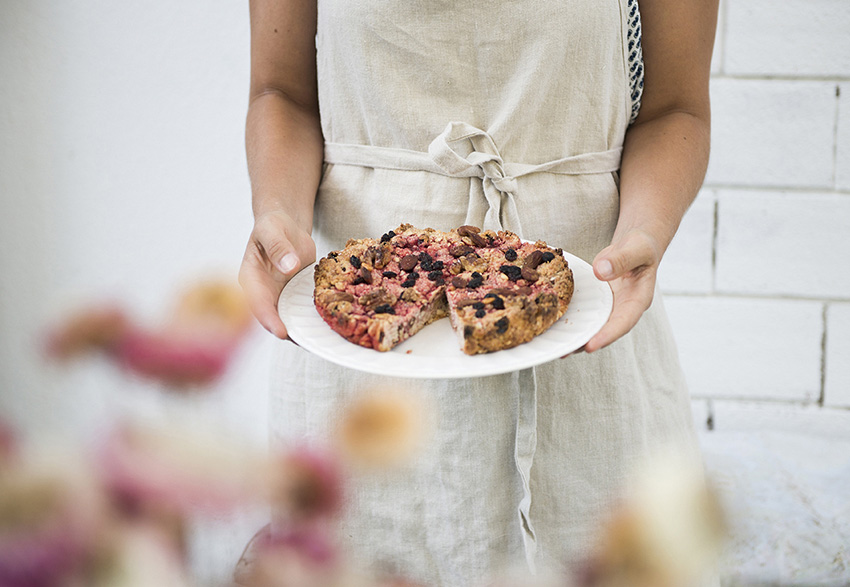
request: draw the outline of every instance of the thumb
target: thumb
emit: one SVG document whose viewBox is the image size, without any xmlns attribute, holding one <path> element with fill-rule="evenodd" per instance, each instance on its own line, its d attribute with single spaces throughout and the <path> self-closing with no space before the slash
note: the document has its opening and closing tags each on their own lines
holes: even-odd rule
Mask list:
<svg viewBox="0 0 850 587">
<path fill-rule="evenodd" d="M 274 259 L 274 263 L 277 269 L 283 274 L 288 275 L 295 272 L 295 271 L 300 265 L 300 260 L 296 253 L 290 251 Z"/>
<path fill-rule="evenodd" d="M 279 272 L 285 275 L 292 275 L 301 267 L 301 260 L 292 243 L 287 239 L 281 237 L 278 233 L 274 233 L 270 230 L 260 230 L 258 236 L 258 243 L 264 251 L 266 256 L 271 263 Z"/>
<path fill-rule="evenodd" d="M 650 241 L 649 237 L 642 233 L 629 233 L 623 238 L 603 249 L 595 258 L 593 262 L 593 269 L 597 278 L 606 281 L 610 281 L 638 268 L 654 264 L 656 260 L 655 248 Z"/>
</svg>

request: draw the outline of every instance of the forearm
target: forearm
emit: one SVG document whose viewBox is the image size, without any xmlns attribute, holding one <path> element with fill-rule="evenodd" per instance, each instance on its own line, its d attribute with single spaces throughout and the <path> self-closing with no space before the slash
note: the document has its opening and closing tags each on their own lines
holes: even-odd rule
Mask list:
<svg viewBox="0 0 850 587">
<path fill-rule="evenodd" d="M 252 191 L 252 206 L 255 219 L 269 211 L 283 210 L 305 231 L 310 232 L 315 198 L 321 177 L 323 156 L 323 139 L 318 114 L 314 109 L 305 108 L 290 100 L 282 92 L 268 91 L 259 94 L 252 98 L 246 121 L 246 148 Z"/>
<path fill-rule="evenodd" d="M 700 116 L 681 111 L 675 111 L 632 125 L 626 136 L 621 167 L 620 198 L 620 215 L 614 239 L 633 228 L 647 232 L 657 244 L 660 258 L 675 234 L 681 220 L 697 193 L 703 181 L 708 161 L 710 137 L 710 123 L 707 115 Z"/>
</svg>

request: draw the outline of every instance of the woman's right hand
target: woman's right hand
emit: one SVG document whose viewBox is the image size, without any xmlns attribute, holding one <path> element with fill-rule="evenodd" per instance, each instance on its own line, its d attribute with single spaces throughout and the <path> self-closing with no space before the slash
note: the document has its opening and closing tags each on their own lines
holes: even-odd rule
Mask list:
<svg viewBox="0 0 850 587">
<path fill-rule="evenodd" d="M 286 283 L 302 268 L 314 262 L 316 255 L 316 248 L 309 232 L 300 227 L 285 211 L 273 210 L 256 217 L 255 224 L 246 248 L 239 273 L 239 281 L 245 293 L 253 313 L 262 326 L 279 338 L 288 339 L 287 329 L 278 315 L 277 305 L 279 296 Z"/>
</svg>

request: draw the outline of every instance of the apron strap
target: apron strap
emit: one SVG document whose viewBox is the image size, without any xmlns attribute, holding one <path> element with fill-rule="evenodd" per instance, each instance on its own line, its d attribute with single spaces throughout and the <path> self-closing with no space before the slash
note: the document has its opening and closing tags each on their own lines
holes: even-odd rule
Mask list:
<svg viewBox="0 0 850 587">
<path fill-rule="evenodd" d="M 508 229 L 522 237 L 522 228 L 516 205 L 518 177 L 541 172 L 569 175 L 609 173 L 619 170 L 622 147 L 605 151 L 576 155 L 535 165 L 505 162 L 490 134 L 464 122 L 450 122 L 441 134 L 436 137 L 429 146 L 428 153 L 404 149 L 344 143 L 325 143 L 325 162 L 331 164 L 364 166 L 362 167 L 412 171 L 425 171 L 451 177 L 481 179 L 488 206 L 482 229 Z"/>
</svg>

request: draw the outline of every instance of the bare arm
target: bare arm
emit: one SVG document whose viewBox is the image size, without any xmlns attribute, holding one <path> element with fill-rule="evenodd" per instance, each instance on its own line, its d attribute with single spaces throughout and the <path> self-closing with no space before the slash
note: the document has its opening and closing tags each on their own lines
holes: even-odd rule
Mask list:
<svg viewBox="0 0 850 587">
<path fill-rule="evenodd" d="M 591 353 L 613 342 L 630 330 L 652 302 L 658 265 L 676 231 L 683 216 L 702 184 L 708 160 L 710 135 L 709 75 L 717 14 L 717 0 L 640 0 L 645 71 L 644 91 L 639 117 L 627 132 L 621 169 L 620 200 L 620 215 L 611 245 L 598 254 L 593 265 L 597 276 L 610 282 L 615 296 L 614 310 L 607 324 L 584 348 Z"/>
<path fill-rule="evenodd" d="M 256 317 L 265 328 L 280 338 L 286 338 L 286 330 L 277 313 L 277 299 L 286 282 L 301 268 L 315 260 L 315 246 L 310 235 L 315 197 L 320 179 L 323 156 L 323 140 L 318 111 L 315 50 L 316 0 L 251 0 L 251 67 L 250 100 L 246 125 L 246 147 L 252 191 L 252 202 L 255 224 L 244 255 L 239 278 Z"/>
</svg>

